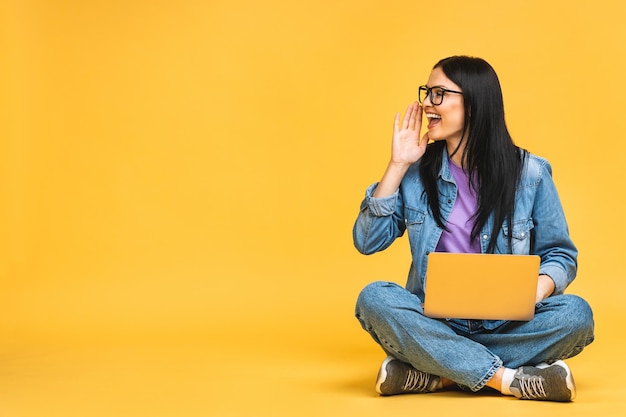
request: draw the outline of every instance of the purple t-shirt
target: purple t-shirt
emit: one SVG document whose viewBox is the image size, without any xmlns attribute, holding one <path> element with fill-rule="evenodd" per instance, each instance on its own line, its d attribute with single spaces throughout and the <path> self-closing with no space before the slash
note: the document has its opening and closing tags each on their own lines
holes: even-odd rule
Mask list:
<svg viewBox="0 0 626 417">
<path fill-rule="evenodd" d="M 475 221 L 472 217 L 475 213 L 477 208 L 477 196 L 474 190 L 469 186 L 468 177 L 468 172 L 463 169 L 448 159 L 448 165 L 457 185 L 457 195 L 456 200 L 450 215 L 446 224 L 447 231 L 444 230 L 436 248 L 436 252 L 469 253 L 481 253 L 481 248 L 479 238 L 470 241 L 471 232 Z"/>
</svg>

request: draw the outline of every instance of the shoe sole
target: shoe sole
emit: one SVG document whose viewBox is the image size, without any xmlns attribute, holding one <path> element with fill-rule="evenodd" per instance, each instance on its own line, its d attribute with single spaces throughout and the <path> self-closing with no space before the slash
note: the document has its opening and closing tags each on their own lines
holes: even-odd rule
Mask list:
<svg viewBox="0 0 626 417">
<path fill-rule="evenodd" d="M 544 369 L 550 366 L 559 366 L 566 370 L 566 383 L 567 387 L 570 391 L 571 394 L 570 401 L 574 400 L 576 396 L 576 389 L 574 380 L 571 372 L 569 368 L 563 360 L 559 360 L 549 365 L 545 363 L 540 364 L 536 366 L 537 368 Z"/>
<path fill-rule="evenodd" d="M 376 385 L 376 391 L 381 395 L 388 395 L 381 391 L 381 386 L 385 381 L 387 377 L 387 365 L 392 361 L 396 359 L 394 357 L 388 356 L 383 362 L 381 365 L 379 372 L 377 376 Z"/>
</svg>

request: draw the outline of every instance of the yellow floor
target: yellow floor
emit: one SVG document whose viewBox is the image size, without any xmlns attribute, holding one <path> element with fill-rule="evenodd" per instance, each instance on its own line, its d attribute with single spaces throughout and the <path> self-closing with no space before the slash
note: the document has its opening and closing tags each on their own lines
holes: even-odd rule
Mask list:
<svg viewBox="0 0 626 417">
<path fill-rule="evenodd" d="M 0 417 L 171 416 L 310 416 L 453 415 L 481 416 L 488 415 L 519 416 L 537 415 L 556 416 L 623 416 L 626 412 L 623 361 L 620 360 L 623 338 L 617 330 L 625 317 L 615 317 L 615 311 L 596 311 L 599 340 L 580 356 L 569 361 L 578 386 L 578 397 L 574 403 L 562 404 L 521 401 L 496 395 L 449 392 L 415 396 L 379 397 L 373 390 L 374 378 L 382 355 L 352 317 L 337 317 L 330 326 L 331 332 L 324 332 L 326 317 L 320 322 L 304 321 L 299 325 L 270 320 L 247 326 L 169 331 L 159 334 L 136 334 L 111 331 L 87 338 L 76 334 L 63 340 L 58 334 L 49 341 L 5 342 L 0 353 Z"/>
<path fill-rule="evenodd" d="M 206 279 L 204 273 L 194 274 L 194 267 L 146 270 L 57 271 L 56 276 L 76 276 L 65 283 L 25 276 L 21 282 L 6 280 L 0 300 L 0 417 L 187 417 L 284 416 L 325 417 L 403 415 L 450 415 L 485 416 L 485 409 L 495 410 L 486 415 L 518 416 L 543 415 L 623 417 L 626 413 L 626 387 L 622 381 L 626 371 L 622 357 L 626 311 L 620 300 L 620 291 L 604 293 L 599 284 L 585 275 L 570 290 L 588 299 L 595 311 L 596 341 L 579 356 L 569 361 L 579 390 L 576 401 L 570 404 L 537 403 L 498 396 L 448 392 L 417 396 L 379 397 L 374 390 L 374 379 L 384 355 L 353 317 L 354 301 L 360 288 L 373 277 L 384 275 L 394 263 L 389 263 L 398 248 L 381 257 L 365 258 L 347 251 L 339 263 L 326 259 L 298 275 L 299 265 L 307 263 L 293 258 L 289 267 L 271 260 L 272 269 L 255 262 L 227 269 L 227 265 L 217 266 L 210 276 L 224 279 Z M 294 290 L 289 282 L 296 275 L 300 283 Z M 242 283 L 237 277 L 256 277 Z"/>
</svg>

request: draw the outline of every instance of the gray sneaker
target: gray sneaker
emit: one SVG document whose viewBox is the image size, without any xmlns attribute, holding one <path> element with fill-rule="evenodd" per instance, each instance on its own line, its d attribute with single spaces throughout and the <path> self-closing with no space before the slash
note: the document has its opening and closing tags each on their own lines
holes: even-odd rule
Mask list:
<svg viewBox="0 0 626 417">
<path fill-rule="evenodd" d="M 576 391 L 574 381 L 571 373 L 567 365 L 560 360 L 550 365 L 546 364 L 541 364 L 535 367 L 529 366 L 525 366 L 518 368 L 510 387 L 511 392 L 518 398 L 522 399 L 556 401 L 565 402 L 572 401 L 576 395 Z"/>
<path fill-rule="evenodd" d="M 406 363 L 389 356 L 383 362 L 379 371 L 376 383 L 376 391 L 380 394 L 384 396 L 413 393 L 427 393 L 436 391 L 440 381 L 440 377 L 417 370 L 410 365 Z"/>
</svg>

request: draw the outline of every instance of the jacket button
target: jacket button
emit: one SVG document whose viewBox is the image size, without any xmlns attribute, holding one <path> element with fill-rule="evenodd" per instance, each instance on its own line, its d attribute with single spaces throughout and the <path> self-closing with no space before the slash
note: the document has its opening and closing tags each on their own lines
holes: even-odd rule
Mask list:
<svg viewBox="0 0 626 417">
<path fill-rule="evenodd" d="M 483 240 L 487 240 L 488 239 L 488 235 L 485 234 L 482 236 Z"/>
</svg>

